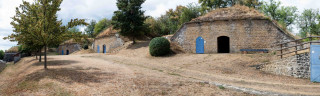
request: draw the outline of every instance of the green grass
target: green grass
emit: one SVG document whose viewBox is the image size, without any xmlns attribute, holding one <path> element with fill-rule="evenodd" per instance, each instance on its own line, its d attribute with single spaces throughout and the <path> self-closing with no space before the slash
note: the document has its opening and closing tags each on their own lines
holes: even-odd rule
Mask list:
<svg viewBox="0 0 320 96">
<path fill-rule="evenodd" d="M 219 87 L 219 89 L 224 90 L 225 88 L 225 87 L 221 85 L 217 87 Z"/>
<path fill-rule="evenodd" d="M 59 53 L 55 52 L 49 52 L 46 54 L 50 56 L 55 55 L 59 55 Z"/>
<path fill-rule="evenodd" d="M 15 87 L 19 90 L 29 90 L 30 91 L 37 90 L 39 87 L 38 83 L 34 81 L 24 81 L 20 83 L 19 83 L 17 87 Z"/>
<path fill-rule="evenodd" d="M 71 93 L 62 88 L 59 88 L 53 91 L 55 92 L 54 93 L 50 95 L 53 96 L 73 96 Z"/>
<path fill-rule="evenodd" d="M 167 73 L 170 75 L 177 76 L 182 76 L 180 74 L 174 73 Z"/>
</svg>

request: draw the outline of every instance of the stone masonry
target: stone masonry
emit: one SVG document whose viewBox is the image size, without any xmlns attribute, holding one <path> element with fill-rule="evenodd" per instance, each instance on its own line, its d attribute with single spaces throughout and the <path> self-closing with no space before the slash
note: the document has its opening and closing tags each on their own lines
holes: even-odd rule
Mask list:
<svg viewBox="0 0 320 96">
<path fill-rule="evenodd" d="M 310 78 L 310 54 L 308 53 L 302 53 L 304 54 L 300 54 L 296 55 L 281 59 L 273 61 L 267 64 L 264 64 L 261 66 L 263 71 L 270 73 L 276 74 L 279 75 L 291 76 L 299 78 Z"/>
<path fill-rule="evenodd" d="M 82 49 L 81 45 L 77 43 L 65 43 L 67 44 L 62 44 L 59 46 L 57 52 L 58 50 L 59 55 L 64 55 L 68 54 L 67 53 L 68 50 L 70 55 L 72 53 L 74 53 L 72 52 L 78 51 Z M 62 50 L 63 50 L 63 54 L 62 54 Z"/>
<path fill-rule="evenodd" d="M 124 39 L 123 41 L 118 34 L 114 35 L 113 35 L 102 38 L 95 39 L 93 49 L 94 47 L 95 52 L 97 52 L 97 46 L 99 46 L 100 53 L 103 53 L 103 46 L 106 46 L 106 51 L 107 53 L 111 53 L 113 50 L 114 49 L 119 48 L 117 47 L 123 46 L 125 42 L 124 43 Z"/>
<path fill-rule="evenodd" d="M 230 38 L 230 52 L 232 53 L 236 52 L 240 52 L 240 49 L 265 49 L 272 50 L 276 48 L 276 44 L 289 41 L 294 40 L 294 38 L 289 36 L 276 26 L 272 21 L 268 20 L 257 20 L 247 19 L 245 20 L 224 20 L 208 22 L 191 23 L 187 23 L 183 25 L 181 29 L 171 38 L 171 41 L 175 42 L 181 46 L 185 51 L 192 53 L 196 53 L 196 40 L 200 35 L 204 40 L 204 53 L 217 53 L 218 44 L 217 38 L 221 36 L 226 36 Z"/>
</svg>

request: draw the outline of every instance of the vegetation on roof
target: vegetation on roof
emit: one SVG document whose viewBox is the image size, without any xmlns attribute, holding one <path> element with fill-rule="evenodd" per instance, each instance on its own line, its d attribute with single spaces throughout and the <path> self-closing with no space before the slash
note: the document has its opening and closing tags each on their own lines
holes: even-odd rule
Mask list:
<svg viewBox="0 0 320 96">
<path fill-rule="evenodd" d="M 16 46 L 12 47 L 4 52 L 8 53 L 15 53 L 19 52 L 19 46 Z"/>
<path fill-rule="evenodd" d="M 111 27 L 113 26 L 110 27 L 106 29 L 95 37 L 98 38 L 102 38 L 108 36 L 114 35 L 116 33 L 120 31 L 116 30 L 115 30 Z"/>
<path fill-rule="evenodd" d="M 263 14 L 253 8 L 251 8 L 244 6 L 239 5 L 235 5 L 235 6 L 227 8 L 221 8 L 214 10 L 213 10 L 210 12 L 209 12 L 203 16 L 201 16 L 190 21 L 193 22 L 198 22 L 209 21 L 222 20 L 226 20 L 243 19 L 267 19 L 267 17 Z"/>
</svg>

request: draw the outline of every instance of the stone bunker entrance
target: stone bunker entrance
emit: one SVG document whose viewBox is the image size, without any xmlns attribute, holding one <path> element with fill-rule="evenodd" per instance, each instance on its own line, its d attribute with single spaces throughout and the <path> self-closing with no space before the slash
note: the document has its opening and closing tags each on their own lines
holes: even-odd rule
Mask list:
<svg viewBox="0 0 320 96">
<path fill-rule="evenodd" d="M 106 45 L 103 45 L 103 53 L 106 53 Z"/>
<path fill-rule="evenodd" d="M 217 41 L 218 47 L 218 53 L 230 53 L 230 38 L 226 36 L 222 36 L 218 37 L 218 41 L 217 39 L 218 43 Z"/>
<path fill-rule="evenodd" d="M 69 50 L 67 50 L 66 53 L 66 55 L 69 55 Z"/>
</svg>

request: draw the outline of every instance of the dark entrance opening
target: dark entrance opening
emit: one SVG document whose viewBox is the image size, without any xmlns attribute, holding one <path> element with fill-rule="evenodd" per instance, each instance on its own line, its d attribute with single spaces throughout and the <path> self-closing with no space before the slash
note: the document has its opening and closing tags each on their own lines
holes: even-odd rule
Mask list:
<svg viewBox="0 0 320 96">
<path fill-rule="evenodd" d="M 69 50 L 67 50 L 66 55 L 69 55 Z"/>
<path fill-rule="evenodd" d="M 222 36 L 218 37 L 218 53 L 229 53 L 230 51 L 230 41 L 229 37 L 225 36 Z"/>
<path fill-rule="evenodd" d="M 106 45 L 103 45 L 103 53 L 106 53 Z"/>
</svg>

